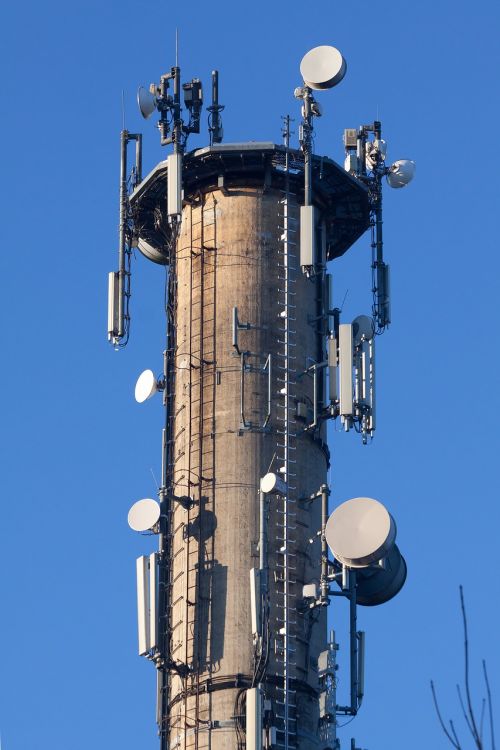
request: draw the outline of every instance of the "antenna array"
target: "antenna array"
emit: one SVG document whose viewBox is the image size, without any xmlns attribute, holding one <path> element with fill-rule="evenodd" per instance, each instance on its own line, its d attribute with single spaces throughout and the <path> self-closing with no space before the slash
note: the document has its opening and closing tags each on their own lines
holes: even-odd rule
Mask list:
<svg viewBox="0 0 500 750">
<path fill-rule="evenodd" d="M 372 498 L 355 498 L 339 505 L 329 517 L 327 420 L 339 418 L 345 431 L 357 430 L 366 444 L 375 431 L 375 339 L 391 323 L 389 269 L 384 259 L 382 233 L 382 180 L 397 189 L 412 180 L 415 162 L 401 159 L 388 166 L 380 121 L 344 131 L 345 169 L 313 152 L 314 123 L 323 113 L 314 93 L 331 89 L 343 80 L 347 65 L 338 49 L 321 45 L 306 53 L 300 65 L 303 83 L 293 92 L 301 104 L 298 151 L 290 147 L 290 116 L 285 117 L 284 146 L 263 143 L 221 145 L 223 133 L 217 71 L 212 72 L 212 102 L 208 109 L 209 148 L 186 152 L 188 136 L 199 133 L 203 102 L 202 83 L 197 77 L 182 85 L 178 63 L 148 89 L 138 89 L 138 107 L 146 120 L 157 110 L 161 145 L 173 147 L 166 160 L 142 181 L 142 138 L 123 129 L 121 139 L 119 271 L 110 275 L 108 337 L 117 348 L 127 344 L 130 325 L 130 259 L 133 246 L 153 262 L 168 266 L 167 337 L 161 377 L 146 369 L 137 380 L 135 399 L 140 404 L 161 392 L 165 410 L 159 502 L 146 498 L 133 504 L 128 523 L 134 531 L 158 535 L 158 552 L 137 560 L 139 653 L 154 662 L 158 673 L 158 727 L 161 749 L 197 750 L 226 748 L 223 732 L 233 732 L 238 750 L 294 750 L 339 749 L 338 716 L 356 716 L 363 700 L 365 636 L 357 627 L 357 605 L 376 606 L 395 596 L 404 584 L 407 566 L 396 545 L 396 523 L 384 506 Z M 367 228 L 372 233 L 373 311 L 346 323 L 334 302 L 328 262 L 343 254 Z M 326 607 L 339 595 L 349 603 L 349 699 L 340 704 L 337 698 L 337 637 L 333 630 L 326 641 Z M 130 141 L 136 142 L 135 167 L 127 180 L 127 151 Z"/>
</svg>

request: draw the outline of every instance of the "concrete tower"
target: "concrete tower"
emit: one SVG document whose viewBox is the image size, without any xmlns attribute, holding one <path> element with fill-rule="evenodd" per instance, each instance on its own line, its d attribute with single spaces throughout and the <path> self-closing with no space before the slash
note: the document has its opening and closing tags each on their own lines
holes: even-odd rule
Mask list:
<svg viewBox="0 0 500 750">
<path fill-rule="evenodd" d="M 352 343 L 353 327 L 339 325 L 339 312 L 332 304 L 327 263 L 343 254 L 376 219 L 371 182 L 325 158 L 313 156 L 310 146 L 315 103 L 310 85 L 299 90 L 305 106 L 301 150 L 290 150 L 287 128 L 284 146 L 256 142 L 221 145 L 217 91 L 212 100 L 211 146 L 189 152 L 182 146 L 179 101 L 179 68 L 173 68 L 150 97 L 142 93 L 141 111 L 160 109 L 162 142 L 174 142 L 174 152 L 142 180 L 139 148 L 133 190 L 129 196 L 124 188 L 127 142 L 141 137 L 123 132 L 120 271 L 110 275 L 110 338 L 118 344 L 126 334 L 130 247 L 137 246 L 149 260 L 168 267 L 167 332 L 162 380 L 150 383 L 141 399 L 161 389 L 166 412 L 158 515 L 144 524 L 159 533 L 159 553 L 138 560 L 140 652 L 156 664 L 158 676 L 158 724 L 162 750 L 222 750 L 276 748 L 308 750 L 339 746 L 323 727 L 335 724 L 337 706 L 326 705 L 334 692 L 334 643 L 327 648 L 326 610 L 332 581 L 343 575 L 342 566 L 328 561 L 325 535 L 330 457 L 325 420 L 340 415 L 348 429 L 357 421 L 365 433 L 373 429 L 374 405 L 368 382 L 371 363 L 367 344 L 374 330 Z M 348 333 L 350 349 L 337 395 L 337 368 Z M 351 714 L 357 711 L 358 675 L 352 677 Z M 163 114 L 169 105 L 173 112 L 173 135 L 169 137 Z M 354 578 L 341 586 L 355 609 Z M 354 613 L 351 667 L 356 671 L 357 645 Z M 196 132 L 191 97 L 189 132 Z M 365 150 L 368 126 L 357 139 Z M 174 81 L 174 97 L 167 97 L 168 80 Z M 353 367 L 362 379 L 353 384 Z"/>
</svg>

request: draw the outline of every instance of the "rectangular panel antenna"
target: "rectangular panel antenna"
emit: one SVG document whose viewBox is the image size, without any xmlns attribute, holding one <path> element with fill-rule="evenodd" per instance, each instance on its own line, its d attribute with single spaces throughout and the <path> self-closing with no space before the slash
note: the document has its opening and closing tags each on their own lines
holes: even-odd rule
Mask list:
<svg viewBox="0 0 500 750">
<path fill-rule="evenodd" d="M 301 267 L 309 267 L 314 266 L 316 258 L 315 247 L 315 210 L 313 206 L 308 205 L 300 207 L 300 263 Z"/>
<path fill-rule="evenodd" d="M 149 557 L 149 629 L 150 633 L 149 642 L 149 648 L 154 649 L 158 647 L 158 617 L 157 612 L 158 590 L 158 574 L 157 553 L 152 553 Z"/>
<path fill-rule="evenodd" d="M 262 693 L 261 688 L 257 687 L 246 690 L 246 750 L 262 750 L 263 728 Z"/>
<path fill-rule="evenodd" d="M 141 556 L 136 560 L 137 584 L 138 631 L 138 649 L 140 657 L 146 655 L 150 649 L 150 630 L 149 607 L 149 558 L 146 556 Z"/>
<path fill-rule="evenodd" d="M 260 570 L 256 568 L 252 568 L 250 571 L 250 586 L 251 608 L 251 622 L 252 634 L 255 638 L 261 635 L 261 587 Z"/>
<path fill-rule="evenodd" d="M 110 272 L 108 276 L 108 340 L 112 341 L 119 335 L 120 329 L 120 306 L 119 301 L 120 295 L 119 278 L 119 274 L 115 272 Z"/>
<path fill-rule="evenodd" d="M 174 216 L 182 214 L 182 153 L 171 153 L 167 158 L 168 183 L 167 184 L 167 212 L 169 216 Z"/>
<path fill-rule="evenodd" d="M 341 416 L 352 416 L 353 412 L 353 372 L 352 374 L 353 363 L 352 324 L 341 324 L 339 327 L 339 357 L 340 379 L 340 412 Z"/>
<path fill-rule="evenodd" d="M 331 404 L 338 402 L 338 382 L 337 384 L 338 369 L 337 340 L 333 337 L 328 339 L 328 366 L 329 398 Z"/>
</svg>

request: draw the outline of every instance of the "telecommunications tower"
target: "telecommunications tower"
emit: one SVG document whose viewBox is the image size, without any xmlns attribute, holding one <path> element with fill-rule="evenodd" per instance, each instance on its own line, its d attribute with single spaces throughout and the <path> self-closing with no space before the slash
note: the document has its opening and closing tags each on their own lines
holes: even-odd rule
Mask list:
<svg viewBox="0 0 500 750">
<path fill-rule="evenodd" d="M 387 166 L 379 121 L 344 131 L 345 166 L 313 153 L 313 127 L 322 110 L 315 93 L 335 87 L 345 77 L 346 61 L 334 46 L 317 46 L 301 61 L 302 84 L 293 92 L 300 103 L 299 148 L 291 147 L 290 117 L 284 118 L 282 146 L 271 142 L 224 143 L 217 71 L 212 73 L 208 147 L 187 150 L 188 135 L 200 132 L 203 87 L 197 77 L 182 85 L 177 64 L 148 90 L 139 89 L 138 104 L 145 119 L 158 111 L 161 144 L 172 147 L 166 159 L 142 177 L 142 135 L 121 131 L 119 269 L 109 275 L 108 337 L 117 349 L 129 341 L 131 256 L 135 247 L 149 260 L 167 268 L 166 334 L 160 375 L 147 369 L 138 378 L 135 395 L 140 403 L 160 392 L 165 413 L 161 450 L 162 466 L 159 498 L 138 500 L 129 511 L 131 529 L 158 534 L 158 550 L 137 559 L 139 653 L 155 665 L 157 677 L 157 720 L 161 750 L 260 750 L 264 748 L 312 750 L 341 747 L 336 732 L 339 716 L 356 716 L 363 697 L 365 636 L 357 627 L 357 605 L 378 605 L 393 597 L 405 583 L 406 565 L 395 543 L 396 525 L 383 504 L 368 497 L 344 501 L 329 515 L 327 422 L 333 419 L 368 442 L 375 431 L 375 340 L 390 324 L 389 268 L 384 258 L 382 238 L 382 182 L 400 188 L 412 179 L 415 163 L 404 159 Z M 371 311 L 345 322 L 333 296 L 330 263 L 347 251 L 366 232 L 371 232 L 372 268 Z M 335 631 L 327 635 L 327 606 L 333 602 L 333 617 L 344 599 L 350 614 L 349 674 L 345 696 L 338 695 Z M 129 143 L 135 143 L 135 163 L 129 176 L 127 161 Z"/>
</svg>

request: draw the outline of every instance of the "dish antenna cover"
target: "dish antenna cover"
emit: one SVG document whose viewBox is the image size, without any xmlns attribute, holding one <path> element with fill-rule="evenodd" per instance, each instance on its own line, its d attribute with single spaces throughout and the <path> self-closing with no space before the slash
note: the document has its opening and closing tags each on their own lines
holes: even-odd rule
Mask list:
<svg viewBox="0 0 500 750">
<path fill-rule="evenodd" d="M 329 89 L 335 86 L 344 78 L 346 71 L 346 62 L 341 53 L 334 46 L 323 45 L 311 49 L 303 58 L 300 65 L 300 71 L 304 81 L 305 85 L 314 90 L 324 90 Z"/>
<path fill-rule="evenodd" d="M 354 346 L 358 346 L 363 338 L 368 341 L 373 338 L 375 328 L 373 319 L 371 317 L 364 315 L 360 315 L 355 318 L 352 324 L 353 330 L 353 342 Z"/>
<path fill-rule="evenodd" d="M 385 507 L 379 502 L 371 498 L 359 497 L 347 501 L 340 505 L 331 515 L 327 523 L 325 533 L 327 542 L 333 554 L 338 561 L 351 568 L 363 568 L 371 565 L 386 557 L 394 544 L 396 536 L 396 523 Z"/>
<path fill-rule="evenodd" d="M 140 111 L 144 119 L 148 119 L 154 111 L 156 109 L 157 101 L 156 97 L 149 91 L 142 86 L 138 88 L 137 96 L 137 100 Z"/>
<path fill-rule="evenodd" d="M 391 165 L 387 174 L 387 181 L 391 188 L 401 188 L 407 185 L 414 177 L 416 169 L 416 165 L 414 161 L 404 159 L 406 160 L 398 160 Z"/>
<path fill-rule="evenodd" d="M 277 474 L 270 472 L 260 479 L 260 488 L 263 493 L 268 494 L 286 494 L 286 484 Z"/>
<path fill-rule="evenodd" d="M 157 501 L 152 499 L 141 499 L 132 505 L 128 514 L 128 524 L 132 530 L 139 532 L 147 531 L 153 529 L 159 521 L 160 515 L 160 507 Z"/>
<path fill-rule="evenodd" d="M 158 389 L 157 380 L 152 370 L 148 369 L 141 373 L 136 383 L 135 390 L 135 398 L 138 403 L 143 403 L 154 395 Z"/>
</svg>

